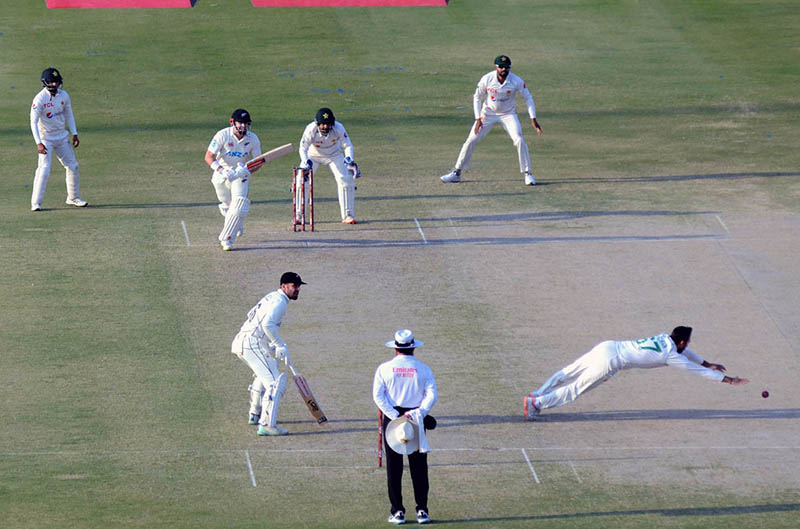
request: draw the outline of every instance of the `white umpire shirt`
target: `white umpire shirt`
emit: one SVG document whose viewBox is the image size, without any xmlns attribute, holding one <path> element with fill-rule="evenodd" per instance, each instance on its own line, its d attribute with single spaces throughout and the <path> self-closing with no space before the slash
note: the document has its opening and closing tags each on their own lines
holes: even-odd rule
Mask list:
<svg viewBox="0 0 800 529">
<path fill-rule="evenodd" d="M 533 98 L 524 81 L 518 76 L 510 72 L 503 83 L 498 80 L 496 71 L 492 71 L 483 76 L 478 83 L 473 98 L 473 111 L 476 119 L 484 117 L 487 110 L 496 114 L 505 114 L 516 113 L 516 93 L 520 94 L 525 102 L 530 119 L 537 117 Z"/>
<path fill-rule="evenodd" d="M 335 120 L 334 125 L 328 134 L 324 135 L 320 133 L 317 122 L 313 121 L 308 124 L 303 133 L 300 142 L 299 153 L 301 161 L 301 165 L 305 166 L 309 157 L 322 158 L 330 158 L 339 154 L 343 151 L 345 157 L 353 158 L 353 145 L 343 125 L 339 122 Z"/>
<path fill-rule="evenodd" d="M 61 141 L 68 137 L 65 123 L 68 127 L 73 136 L 78 134 L 76 125 L 71 105 L 71 100 L 67 92 L 59 89 L 55 95 L 51 95 L 47 89 L 42 89 L 33 99 L 30 115 L 30 125 L 34 140 L 38 145 L 42 140 L 55 141 Z"/>
<path fill-rule="evenodd" d="M 254 339 L 260 342 L 265 342 L 272 348 L 285 345 L 279 333 L 280 327 L 288 305 L 289 299 L 282 290 L 277 290 L 266 295 L 249 311 L 247 320 L 243 323 L 237 336 L 238 340 Z"/>
<path fill-rule="evenodd" d="M 668 334 L 664 333 L 656 336 L 633 341 L 624 341 L 616 342 L 617 350 L 617 355 L 609 360 L 614 371 L 630 368 L 654 368 L 666 366 L 678 367 L 709 379 L 720 381 L 725 377 L 723 373 L 702 366 L 704 359 L 694 352 L 687 348 L 682 353 L 678 352 L 675 344 Z"/>
<path fill-rule="evenodd" d="M 216 160 L 226 169 L 235 169 L 238 162 L 245 164 L 251 159 L 256 157 L 261 154 L 261 146 L 260 141 L 256 134 L 248 130 L 241 140 L 236 137 L 234 133 L 234 127 L 230 126 L 220 130 L 214 136 L 209 145 L 207 150 L 215 155 Z"/>
<path fill-rule="evenodd" d="M 396 354 L 392 359 L 380 365 L 376 370 L 373 383 L 373 400 L 385 415 L 391 419 L 396 419 L 399 415 L 394 406 L 410 409 L 419 408 L 423 417 L 427 415 L 437 400 L 438 396 L 435 380 L 431 369 L 425 364 L 412 355 Z"/>
</svg>

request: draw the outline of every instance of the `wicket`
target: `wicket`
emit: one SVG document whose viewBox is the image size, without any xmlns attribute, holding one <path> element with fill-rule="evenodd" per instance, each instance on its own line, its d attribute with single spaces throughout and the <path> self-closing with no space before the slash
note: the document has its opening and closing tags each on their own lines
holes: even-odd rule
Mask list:
<svg viewBox="0 0 800 529">
<path fill-rule="evenodd" d="M 306 231 L 306 205 L 308 203 L 310 231 L 314 231 L 313 176 L 313 170 L 296 167 L 292 171 L 293 176 L 292 191 L 292 229 L 295 233 L 300 225 L 302 231 Z M 308 184 L 308 194 L 306 194 L 306 181 Z"/>
</svg>

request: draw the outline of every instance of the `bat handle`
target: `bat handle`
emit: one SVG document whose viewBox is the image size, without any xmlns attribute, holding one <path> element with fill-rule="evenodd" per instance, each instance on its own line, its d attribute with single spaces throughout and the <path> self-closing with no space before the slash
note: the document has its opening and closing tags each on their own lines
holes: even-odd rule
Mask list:
<svg viewBox="0 0 800 529">
<path fill-rule="evenodd" d="M 297 376 L 298 374 L 298 373 L 292 363 L 287 363 L 287 364 L 293 375 L 293 376 Z"/>
</svg>

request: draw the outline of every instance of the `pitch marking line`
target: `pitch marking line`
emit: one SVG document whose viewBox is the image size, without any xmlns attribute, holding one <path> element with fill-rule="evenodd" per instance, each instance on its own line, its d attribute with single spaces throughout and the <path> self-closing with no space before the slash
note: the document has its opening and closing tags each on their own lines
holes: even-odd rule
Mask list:
<svg viewBox="0 0 800 529">
<path fill-rule="evenodd" d="M 721 218 L 717 213 L 715 216 L 715 217 L 720 224 L 725 230 L 727 233 L 731 233 L 730 232 L 728 228 Z"/>
<path fill-rule="evenodd" d="M 568 461 L 569 465 L 573 472 L 576 478 L 579 483 L 582 483 L 582 481 L 576 470 L 574 465 L 571 459 L 569 460 Z"/>
<path fill-rule="evenodd" d="M 185 236 L 186 244 L 187 247 L 191 247 L 191 244 L 189 238 L 187 229 L 184 221 L 182 219 L 181 221 L 181 225 Z"/>
<path fill-rule="evenodd" d="M 245 450 L 246 463 L 247 463 L 248 468 L 251 480 L 253 487 L 257 487 L 256 479 L 255 478 L 253 469 L 249 455 L 249 451 Z"/>
<path fill-rule="evenodd" d="M 529 467 L 534 479 L 537 484 L 540 484 L 540 481 L 530 460 L 524 447 L 521 450 L 524 457 Z"/>
<path fill-rule="evenodd" d="M 414 218 L 414 221 L 421 236 L 424 244 L 427 244 L 428 242 L 423 231 L 417 218 Z"/>
</svg>

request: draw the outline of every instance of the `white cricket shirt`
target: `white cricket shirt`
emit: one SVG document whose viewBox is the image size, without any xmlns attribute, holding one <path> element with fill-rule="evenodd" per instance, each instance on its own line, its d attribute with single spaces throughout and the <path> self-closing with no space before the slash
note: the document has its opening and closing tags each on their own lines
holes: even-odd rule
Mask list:
<svg viewBox="0 0 800 529">
<path fill-rule="evenodd" d="M 516 113 L 516 103 L 515 98 L 518 93 L 523 97 L 531 120 L 536 117 L 536 112 L 533 98 L 524 81 L 518 76 L 510 72 L 503 83 L 498 80 L 496 71 L 492 71 L 483 76 L 479 81 L 473 96 L 473 107 L 475 118 L 481 118 L 486 110 L 499 114 Z"/>
<path fill-rule="evenodd" d="M 399 415 L 393 406 L 412 409 L 418 407 L 424 416 L 428 414 L 438 398 L 435 380 L 431 369 L 425 364 L 412 355 L 396 354 L 392 359 L 380 365 L 376 370 L 373 383 L 373 400 L 386 416 L 393 419 Z"/>
<path fill-rule="evenodd" d="M 703 358 L 687 348 L 680 354 L 668 333 L 638 340 L 616 342 L 618 355 L 610 360 L 611 365 L 614 370 L 632 368 L 652 368 L 670 366 L 681 368 L 706 378 L 721 381 L 724 377 L 723 373 L 702 366 Z"/>
<path fill-rule="evenodd" d="M 343 151 L 345 157 L 353 158 L 353 145 L 344 127 L 340 122 L 336 121 L 330 132 L 326 135 L 322 135 L 319 131 L 317 123 L 314 121 L 308 124 L 303 133 L 300 142 L 299 153 L 301 161 L 301 165 L 306 165 L 309 156 L 318 157 L 329 157 Z"/>
<path fill-rule="evenodd" d="M 68 135 L 65 124 L 69 127 L 69 131 L 74 135 L 78 134 L 76 125 L 72 110 L 70 97 L 66 91 L 59 89 L 54 97 L 48 90 L 43 88 L 33 99 L 30 115 L 30 125 L 34 140 L 38 145 L 42 140 L 57 141 L 65 139 Z"/>
<path fill-rule="evenodd" d="M 265 338 L 269 346 L 286 346 L 279 334 L 279 330 L 288 305 L 289 299 L 281 289 L 265 295 L 248 313 L 247 319 L 242 325 L 239 333 L 243 336 L 250 336 L 260 341 Z"/>
<path fill-rule="evenodd" d="M 207 150 L 215 155 L 216 160 L 226 169 L 234 169 L 239 161 L 244 164 L 249 160 L 256 157 L 261 154 L 261 146 L 259 138 L 252 132 L 248 130 L 241 140 L 236 137 L 234 133 L 234 127 L 232 126 L 220 130 L 214 136 L 209 145 Z"/>
</svg>

